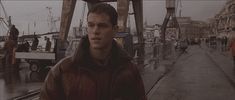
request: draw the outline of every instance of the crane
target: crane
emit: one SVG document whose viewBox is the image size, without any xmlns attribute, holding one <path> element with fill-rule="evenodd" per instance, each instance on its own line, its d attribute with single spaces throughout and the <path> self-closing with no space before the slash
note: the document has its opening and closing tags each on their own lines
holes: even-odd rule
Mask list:
<svg viewBox="0 0 235 100">
<path fill-rule="evenodd" d="M 80 20 L 78 33 L 81 34 L 83 33 L 83 27 L 82 27 L 84 19 L 85 11 L 86 6 L 86 2 L 84 2 L 82 9 L 81 17 Z M 75 33 L 75 37 L 78 38 L 79 36 L 79 35 Z"/>
<path fill-rule="evenodd" d="M 6 33 L 4 34 L 0 34 L 3 36 L 0 36 L 0 41 L 4 41 L 8 38 L 7 34 L 8 35 L 10 27 L 12 26 L 11 21 L 11 17 L 9 16 L 8 18 L 8 15 L 2 2 L 2 0 L 0 0 L 0 5 L 3 11 L 4 15 L 2 16 L 1 14 L 0 19 L 1 33 Z"/>
<path fill-rule="evenodd" d="M 165 50 L 166 52 L 166 31 L 168 23 L 170 19 L 171 18 L 172 18 L 172 22 L 173 22 L 171 26 L 176 27 L 179 29 L 179 35 L 180 33 L 180 29 L 179 24 L 176 18 L 175 9 L 175 0 L 166 0 L 166 6 L 167 12 L 163 23 L 161 29 L 161 41 L 163 44 L 163 50 L 162 55 L 163 53 L 163 59 L 165 59 L 166 54 Z"/>
<path fill-rule="evenodd" d="M 9 28 L 10 28 L 12 24 L 11 23 L 11 17 L 9 16 L 8 18 L 8 15 L 3 4 L 2 5 L 2 0 L 0 0 L 0 4 L 5 16 L 5 20 L 6 18 L 8 23 L 4 22 L 8 27 Z"/>
</svg>

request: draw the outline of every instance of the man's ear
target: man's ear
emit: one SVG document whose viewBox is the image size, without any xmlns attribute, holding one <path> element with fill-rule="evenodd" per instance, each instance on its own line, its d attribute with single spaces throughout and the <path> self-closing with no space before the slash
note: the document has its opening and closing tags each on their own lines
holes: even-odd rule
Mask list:
<svg viewBox="0 0 235 100">
<path fill-rule="evenodd" d="M 114 33 L 117 33 L 119 28 L 118 25 L 114 25 L 116 26 L 113 26 L 113 29 Z"/>
</svg>

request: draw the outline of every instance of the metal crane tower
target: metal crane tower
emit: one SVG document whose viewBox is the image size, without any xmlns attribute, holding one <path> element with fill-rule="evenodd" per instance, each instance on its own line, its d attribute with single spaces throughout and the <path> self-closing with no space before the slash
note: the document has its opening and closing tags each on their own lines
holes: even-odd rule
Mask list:
<svg viewBox="0 0 235 100">
<path fill-rule="evenodd" d="M 165 59 L 166 51 L 165 53 L 166 49 L 166 31 L 168 23 L 171 17 L 172 22 L 170 26 L 173 27 L 178 28 L 179 30 L 179 35 L 180 33 L 180 29 L 179 24 L 176 18 L 175 9 L 175 0 L 166 0 L 166 6 L 167 12 L 163 23 L 161 29 L 161 41 L 163 44 L 163 59 Z"/>
<path fill-rule="evenodd" d="M 6 23 L 9 28 L 12 24 L 11 21 L 11 17 L 9 16 L 8 15 L 3 4 L 2 5 L 2 0 L 0 0 L 0 4 L 2 9 L 4 13 L 4 16 L 7 21 L 7 23 Z"/>
<path fill-rule="evenodd" d="M 6 36 L 8 33 L 11 26 L 12 26 L 11 21 L 11 17 L 7 15 L 7 13 L 3 4 L 1 0 L 0 0 L 0 4 L 1 8 L 0 9 L 3 9 L 0 11 L 3 11 L 3 14 L 0 14 L 0 26 L 1 30 L 0 28 L 1 34 L 2 35 Z"/>
</svg>

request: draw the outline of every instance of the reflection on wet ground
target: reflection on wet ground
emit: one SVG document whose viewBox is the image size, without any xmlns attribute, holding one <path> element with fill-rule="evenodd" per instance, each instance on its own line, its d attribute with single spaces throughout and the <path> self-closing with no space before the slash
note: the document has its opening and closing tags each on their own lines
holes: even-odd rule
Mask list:
<svg viewBox="0 0 235 100">
<path fill-rule="evenodd" d="M 41 79 L 39 73 L 37 72 L 33 72 L 29 70 L 29 64 L 25 62 L 24 62 L 19 65 L 19 68 L 18 68 L 11 66 L 6 66 L 3 70 L 3 66 L 0 66 L 0 100 L 5 100 L 9 99 L 22 95 L 27 94 L 27 93 L 32 91 L 36 89 L 40 89 L 41 86 L 43 82 L 43 79 Z"/>
</svg>

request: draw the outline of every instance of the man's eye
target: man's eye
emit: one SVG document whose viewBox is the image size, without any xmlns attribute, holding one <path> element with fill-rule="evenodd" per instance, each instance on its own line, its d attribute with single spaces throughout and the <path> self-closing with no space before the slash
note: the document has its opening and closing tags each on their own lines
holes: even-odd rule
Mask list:
<svg viewBox="0 0 235 100">
<path fill-rule="evenodd" d="M 104 27 L 108 27 L 108 25 L 106 24 L 99 24 L 99 27 L 106 28 Z"/>
<path fill-rule="evenodd" d="M 88 24 L 88 27 L 93 27 L 95 25 L 93 24 Z"/>
</svg>

